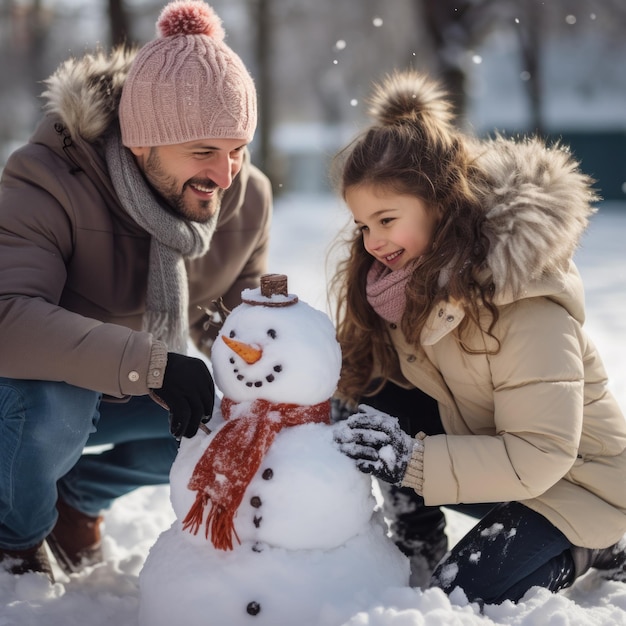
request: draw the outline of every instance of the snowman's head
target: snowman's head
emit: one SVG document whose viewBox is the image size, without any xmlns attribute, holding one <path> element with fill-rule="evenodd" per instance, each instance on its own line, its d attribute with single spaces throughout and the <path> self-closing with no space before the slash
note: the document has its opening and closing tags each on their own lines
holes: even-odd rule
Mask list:
<svg viewBox="0 0 626 626">
<path fill-rule="evenodd" d="M 244 303 L 235 308 L 227 318 L 213 346 L 211 357 L 216 384 L 225 396 L 237 402 L 265 399 L 272 402 L 308 405 L 316 404 L 330 398 L 335 390 L 339 377 L 341 365 L 341 354 L 334 327 L 327 315 L 303 302 L 296 299 L 287 306 L 267 306 Z"/>
</svg>

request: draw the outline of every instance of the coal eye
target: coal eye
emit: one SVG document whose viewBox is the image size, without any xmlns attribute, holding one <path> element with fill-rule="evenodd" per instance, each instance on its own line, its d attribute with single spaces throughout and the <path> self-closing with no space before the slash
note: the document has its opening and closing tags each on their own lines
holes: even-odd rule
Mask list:
<svg viewBox="0 0 626 626">
<path fill-rule="evenodd" d="M 230 339 L 231 338 L 234 338 L 236 334 L 234 330 L 231 330 L 229 334 Z"/>
<path fill-rule="evenodd" d="M 270 338 L 275 339 L 276 337 L 276 331 L 273 329 L 269 329 L 267 332 L 267 334 Z"/>
</svg>

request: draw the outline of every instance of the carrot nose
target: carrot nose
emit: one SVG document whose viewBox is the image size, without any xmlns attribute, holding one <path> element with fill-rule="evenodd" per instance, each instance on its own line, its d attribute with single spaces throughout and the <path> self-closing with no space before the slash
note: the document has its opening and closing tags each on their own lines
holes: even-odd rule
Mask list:
<svg viewBox="0 0 626 626">
<path fill-rule="evenodd" d="M 234 340 L 223 335 L 222 338 L 225 343 L 248 364 L 255 364 L 262 356 L 262 350 L 255 348 L 248 344 Z"/>
</svg>

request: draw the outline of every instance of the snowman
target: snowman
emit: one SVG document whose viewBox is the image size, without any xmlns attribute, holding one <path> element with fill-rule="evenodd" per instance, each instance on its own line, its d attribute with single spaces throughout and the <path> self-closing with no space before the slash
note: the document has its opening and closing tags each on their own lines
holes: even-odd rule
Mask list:
<svg viewBox="0 0 626 626">
<path fill-rule="evenodd" d="M 340 375 L 341 355 L 330 318 L 289 293 L 285 275 L 263 275 L 260 288 L 242 291 L 242 303 L 228 315 L 212 348 L 212 363 L 216 385 L 223 398 L 209 425 L 213 429 L 183 440 L 171 472 L 170 493 L 176 520 L 152 546 L 140 575 L 140 626 L 170 626 L 176 622 L 191 626 L 298 626 L 339 625 L 351 617 L 344 612 L 351 607 L 355 612 L 384 589 L 408 586 L 409 563 L 390 539 L 372 493 L 371 477 L 358 471 L 351 460 L 337 450 L 330 421 L 330 400 Z"/>
</svg>

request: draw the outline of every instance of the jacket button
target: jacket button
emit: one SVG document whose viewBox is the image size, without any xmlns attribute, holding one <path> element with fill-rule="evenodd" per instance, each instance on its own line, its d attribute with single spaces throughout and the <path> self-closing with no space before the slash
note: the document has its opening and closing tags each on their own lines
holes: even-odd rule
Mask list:
<svg viewBox="0 0 626 626">
<path fill-rule="evenodd" d="M 272 479 L 273 475 L 273 470 L 270 468 L 268 468 L 264 470 L 262 474 L 262 478 L 265 480 L 269 480 Z"/>
<path fill-rule="evenodd" d="M 259 496 L 253 496 L 250 500 L 251 507 L 258 508 L 261 506 L 262 502 Z"/>
<path fill-rule="evenodd" d="M 133 370 L 134 371 L 129 372 L 128 377 L 128 379 L 132 382 L 137 382 L 139 379 L 139 374 L 138 372 Z"/>
</svg>

